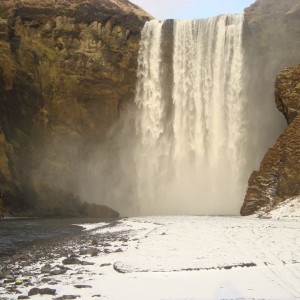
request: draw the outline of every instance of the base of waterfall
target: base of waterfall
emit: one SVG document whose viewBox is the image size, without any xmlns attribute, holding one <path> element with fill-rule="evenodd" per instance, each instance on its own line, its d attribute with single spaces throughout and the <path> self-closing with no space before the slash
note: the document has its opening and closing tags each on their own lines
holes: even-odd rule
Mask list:
<svg viewBox="0 0 300 300">
<path fill-rule="evenodd" d="M 128 299 L 132 300 L 185 299 L 296 299 L 300 296 L 300 223 L 298 218 L 270 219 L 251 217 L 158 216 L 154 217 L 126 218 L 110 223 L 84 224 L 85 231 L 84 240 L 69 240 L 62 244 L 63 251 L 58 255 L 49 256 L 32 265 L 21 267 L 21 262 L 17 262 L 10 268 L 18 270 L 11 281 L 0 280 L 0 299 L 17 299 L 18 295 L 27 296 L 31 290 L 30 299 Z M 286 215 L 288 209 L 281 208 L 282 213 Z M 13 292 L 12 286 L 19 291 L 17 295 Z M 49 245 L 49 253 L 56 250 Z M 52 295 L 44 295 L 45 291 L 51 291 Z M 64 270 L 64 272 L 53 272 L 56 270 Z M 295 209 L 294 202 L 290 208 Z"/>
</svg>

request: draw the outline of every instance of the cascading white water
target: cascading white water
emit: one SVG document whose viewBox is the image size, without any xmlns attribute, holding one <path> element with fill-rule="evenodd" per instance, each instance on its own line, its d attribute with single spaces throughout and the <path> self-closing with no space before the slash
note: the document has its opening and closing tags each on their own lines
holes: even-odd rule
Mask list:
<svg viewBox="0 0 300 300">
<path fill-rule="evenodd" d="M 169 78 L 172 91 L 172 103 L 163 97 L 166 88 L 162 65 L 162 34 L 163 22 L 155 20 L 147 22 L 143 30 L 139 54 L 138 83 L 135 101 L 139 109 L 138 116 L 136 121 L 137 141 L 135 148 L 136 181 L 136 194 L 140 214 L 179 214 L 238 214 L 243 198 L 245 184 L 242 180 L 245 154 L 244 141 L 245 133 L 244 124 L 243 67 L 242 34 L 243 15 L 223 15 L 213 18 L 189 21 L 174 21 L 173 72 Z"/>
</svg>

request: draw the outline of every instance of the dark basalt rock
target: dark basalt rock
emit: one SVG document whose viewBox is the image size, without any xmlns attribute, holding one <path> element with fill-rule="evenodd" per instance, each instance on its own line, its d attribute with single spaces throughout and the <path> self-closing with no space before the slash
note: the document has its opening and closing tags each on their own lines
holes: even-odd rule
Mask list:
<svg viewBox="0 0 300 300">
<path fill-rule="evenodd" d="M 64 274 L 68 271 L 67 270 L 66 268 L 57 268 L 59 269 L 55 269 L 50 272 L 50 275 L 55 276 Z"/>
<path fill-rule="evenodd" d="M 38 295 L 39 293 L 39 288 L 33 288 L 29 290 L 28 295 L 29 296 Z"/>
<path fill-rule="evenodd" d="M 119 213 L 112 209 L 108 207 L 103 205 L 99 205 L 87 203 L 85 203 L 82 205 L 81 212 L 84 216 L 95 218 L 117 218 L 119 217 Z"/>
<path fill-rule="evenodd" d="M 79 259 L 70 257 L 65 259 L 61 262 L 65 265 L 68 265 L 81 264 L 81 261 Z"/>
<path fill-rule="evenodd" d="M 74 287 L 79 289 L 86 288 L 92 288 L 92 286 L 88 285 L 74 285 Z"/>
<path fill-rule="evenodd" d="M 82 297 L 79 295 L 63 295 L 63 296 L 53 299 L 56 300 L 63 300 L 76 299 Z"/>
<path fill-rule="evenodd" d="M 45 288 L 40 288 L 42 289 L 37 288 L 33 288 L 29 290 L 28 295 L 28 296 L 32 296 L 40 294 L 41 295 L 54 295 L 56 294 L 56 290 L 55 289 Z"/>
<path fill-rule="evenodd" d="M 39 294 L 44 295 L 54 295 L 56 294 L 56 290 L 55 289 L 45 288 L 41 288 L 43 289 L 39 289 Z"/>
<path fill-rule="evenodd" d="M 41 273 L 50 273 L 51 269 L 51 265 L 49 264 L 47 264 L 41 267 Z"/>
</svg>

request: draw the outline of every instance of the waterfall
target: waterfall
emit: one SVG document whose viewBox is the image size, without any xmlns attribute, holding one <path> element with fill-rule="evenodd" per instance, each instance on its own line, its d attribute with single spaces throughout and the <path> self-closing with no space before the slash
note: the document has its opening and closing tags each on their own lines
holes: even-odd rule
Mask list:
<svg viewBox="0 0 300 300">
<path fill-rule="evenodd" d="M 138 108 L 137 117 L 135 121 L 136 133 L 136 140 L 134 148 L 135 180 L 135 195 L 139 214 L 238 214 L 242 202 L 245 185 L 244 165 L 248 155 L 245 148 L 245 98 L 243 94 L 243 62 L 242 37 L 243 15 L 222 15 L 217 17 L 188 21 L 178 20 L 173 22 L 172 71 L 167 73 L 164 60 L 165 54 L 163 30 L 165 24 L 163 21 L 153 20 L 146 23 L 142 32 L 138 62 L 138 81 L 135 102 Z M 168 90 L 170 97 L 165 96 Z"/>
</svg>

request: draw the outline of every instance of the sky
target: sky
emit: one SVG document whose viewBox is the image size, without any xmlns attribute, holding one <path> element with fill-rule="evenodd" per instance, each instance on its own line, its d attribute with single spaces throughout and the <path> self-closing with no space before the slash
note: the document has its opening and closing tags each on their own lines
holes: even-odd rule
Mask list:
<svg viewBox="0 0 300 300">
<path fill-rule="evenodd" d="M 204 18 L 221 14 L 232 13 L 243 13 L 244 8 L 255 2 L 255 0 L 129 0 L 133 3 L 136 4 L 152 15 L 154 17 L 158 19 L 195 19 Z"/>
</svg>

